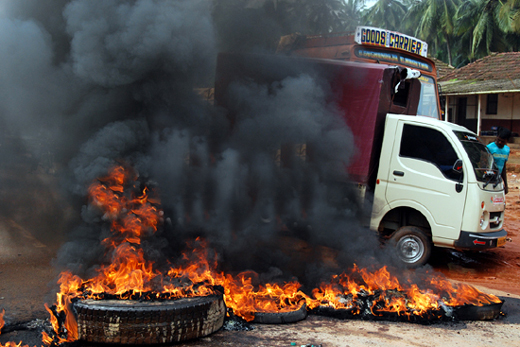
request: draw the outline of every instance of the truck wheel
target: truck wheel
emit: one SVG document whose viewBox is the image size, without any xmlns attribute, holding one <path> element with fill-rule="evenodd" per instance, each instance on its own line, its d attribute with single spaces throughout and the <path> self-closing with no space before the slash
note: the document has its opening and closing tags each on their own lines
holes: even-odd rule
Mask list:
<svg viewBox="0 0 520 347">
<path fill-rule="evenodd" d="M 420 228 L 412 226 L 404 226 L 395 231 L 390 240 L 391 244 L 395 249 L 398 260 L 400 261 L 409 267 L 418 267 L 424 265 L 428 260 L 431 254 L 432 246 L 431 241 L 429 238 Z"/>
</svg>

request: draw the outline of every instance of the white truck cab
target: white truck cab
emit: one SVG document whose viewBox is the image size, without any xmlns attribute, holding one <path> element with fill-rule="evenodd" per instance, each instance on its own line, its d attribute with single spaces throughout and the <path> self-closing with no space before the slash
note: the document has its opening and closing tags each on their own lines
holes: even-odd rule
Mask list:
<svg viewBox="0 0 520 347">
<path fill-rule="evenodd" d="M 219 53 L 215 86 L 215 104 L 229 110 L 230 123 L 234 125 L 236 114 L 227 94 L 234 83 L 256 83 L 274 87 L 288 77 L 300 76 L 303 72 L 323 82 L 331 91 L 330 100 L 352 133 L 355 149 L 345 148 L 352 156 L 345 166 L 344 176 L 335 174 L 333 185 L 355 185 L 359 189 L 360 207 L 367 214 L 360 214 L 361 223 L 378 232 L 382 240 L 395 245 L 400 261 L 410 266 L 418 266 L 427 262 L 433 246 L 482 250 L 503 246 L 507 235 L 503 227 L 505 204 L 504 187 L 492 156 L 474 133 L 463 127 L 437 119 L 436 112 L 423 112 L 425 90 L 421 80 L 422 72 L 400 66 L 309 57 L 234 53 Z M 313 144 L 287 143 L 280 149 L 280 159 L 290 157 L 294 147 L 312 148 Z M 430 94 L 429 101 L 435 101 L 434 94 Z M 367 192 L 375 194 L 372 199 Z"/>
<path fill-rule="evenodd" d="M 432 246 L 446 247 L 464 250 L 472 249 L 481 250 L 503 246 L 507 234 L 503 227 L 505 204 L 504 186 L 492 156 L 484 145 L 478 139 L 476 134 L 461 126 L 427 117 L 388 114 L 386 118 L 370 224 L 371 229 L 376 230 L 396 247 L 397 254 L 402 261 L 411 266 L 423 265 L 429 258 Z"/>
</svg>

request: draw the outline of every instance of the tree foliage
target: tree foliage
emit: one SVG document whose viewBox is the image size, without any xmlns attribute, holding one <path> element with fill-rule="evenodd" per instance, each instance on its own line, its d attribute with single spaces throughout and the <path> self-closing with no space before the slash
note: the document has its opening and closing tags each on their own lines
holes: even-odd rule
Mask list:
<svg viewBox="0 0 520 347">
<path fill-rule="evenodd" d="M 257 48 L 271 50 L 275 48 L 280 36 L 297 32 L 305 35 L 324 34 L 333 32 L 352 31 L 357 25 L 361 24 L 361 18 L 365 0 L 213 0 L 213 16 L 220 42 L 220 48 L 229 50 Z"/>
<path fill-rule="evenodd" d="M 373 6 L 366 10 L 363 17 L 368 24 L 384 28 L 390 30 L 399 30 L 401 27 L 403 19 L 406 15 L 408 8 L 401 0 L 378 0 Z"/>
<path fill-rule="evenodd" d="M 518 51 L 520 41 L 520 0 L 403 0 L 403 4 L 407 7 L 406 15 L 398 30 L 415 36 L 429 43 L 429 51 L 431 55 L 454 66 L 460 66 L 494 52 Z"/>
<path fill-rule="evenodd" d="M 280 36 L 297 32 L 308 35 L 348 31 L 353 31 L 357 25 L 368 25 L 402 32 L 428 42 L 429 54 L 454 66 L 460 66 L 494 52 L 517 51 L 520 47 L 520 0 L 378 0 L 374 2 L 366 0 L 214 0 L 214 17 L 222 49 L 230 49 L 257 48 L 274 50 Z"/>
</svg>

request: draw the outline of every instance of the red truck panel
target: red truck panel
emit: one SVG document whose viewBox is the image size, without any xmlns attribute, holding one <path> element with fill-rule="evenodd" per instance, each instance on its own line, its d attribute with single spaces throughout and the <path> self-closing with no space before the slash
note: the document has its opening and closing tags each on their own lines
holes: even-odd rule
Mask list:
<svg viewBox="0 0 520 347">
<path fill-rule="evenodd" d="M 315 70 L 319 70 L 330 83 L 335 95 L 330 100 L 339 104 L 345 121 L 350 128 L 354 136 L 356 148 L 348 148 L 344 149 L 354 154 L 350 163 L 345 164 L 350 180 L 367 184 L 377 168 L 383 133 L 384 120 L 390 104 L 389 93 L 382 93 L 383 89 L 387 88 L 394 73 L 395 69 L 387 65 L 320 59 L 280 56 L 221 53 L 218 58 L 215 92 L 215 100 L 217 105 L 226 107 L 226 89 L 232 81 L 251 79 L 258 83 L 271 83 L 302 72 L 302 68 L 310 66 Z M 290 67 L 282 72 L 276 68 L 277 64 L 284 64 Z"/>
</svg>

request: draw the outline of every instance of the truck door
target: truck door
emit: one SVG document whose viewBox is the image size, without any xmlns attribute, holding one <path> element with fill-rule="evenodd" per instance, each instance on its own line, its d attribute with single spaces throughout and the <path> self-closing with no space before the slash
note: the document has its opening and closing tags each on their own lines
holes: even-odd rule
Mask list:
<svg viewBox="0 0 520 347">
<path fill-rule="evenodd" d="M 457 173 L 452 169 L 457 159 L 462 159 L 460 154 L 443 132 L 429 126 L 399 121 L 393 147 L 386 193 L 387 201 L 392 208 L 399 206 L 409 206 L 431 216 L 436 225 L 431 225 L 433 236 L 450 239 L 456 239 L 459 235 L 467 190 L 466 177 L 461 173 Z"/>
</svg>

